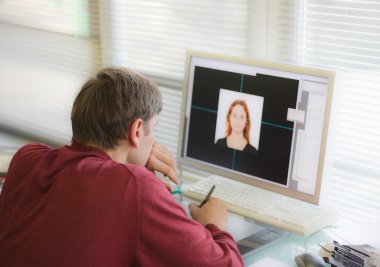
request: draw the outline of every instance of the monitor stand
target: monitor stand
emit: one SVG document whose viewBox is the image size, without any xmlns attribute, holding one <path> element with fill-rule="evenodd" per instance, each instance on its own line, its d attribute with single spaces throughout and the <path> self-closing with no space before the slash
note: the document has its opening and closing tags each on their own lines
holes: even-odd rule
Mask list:
<svg viewBox="0 0 380 267">
<path fill-rule="evenodd" d="M 262 248 L 279 240 L 283 237 L 290 233 L 289 232 L 269 225 L 263 224 L 236 214 L 229 212 L 229 219 L 226 226 L 226 231 L 230 233 L 237 242 L 238 248 L 240 252 L 243 257 L 257 251 Z M 188 206 L 190 202 L 197 202 L 185 197 L 181 200 L 179 200 L 180 203 L 184 208 L 188 216 L 190 216 Z"/>
</svg>

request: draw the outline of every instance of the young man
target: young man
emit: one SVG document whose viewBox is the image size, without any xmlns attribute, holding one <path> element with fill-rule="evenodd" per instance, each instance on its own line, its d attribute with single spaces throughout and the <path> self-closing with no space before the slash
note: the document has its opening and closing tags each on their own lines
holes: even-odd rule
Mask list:
<svg viewBox="0 0 380 267">
<path fill-rule="evenodd" d="M 11 162 L 0 197 L 0 266 L 36 266 L 40 267 L 65 266 L 243 266 L 242 259 L 231 236 L 222 230 L 227 220 L 226 208 L 220 200 L 212 197 L 201 209 L 192 203 L 189 208 L 193 219 L 189 218 L 181 206 L 176 202 L 160 179 L 152 171 L 162 172 L 172 180 L 177 183 L 174 160 L 167 149 L 154 141 L 153 130 L 162 106 L 161 95 L 155 84 L 141 75 L 125 69 L 109 68 L 100 71 L 97 75 L 86 82 L 75 99 L 71 115 L 73 132 L 72 145 L 56 149 L 36 143 L 25 146 L 18 151 Z"/>
</svg>

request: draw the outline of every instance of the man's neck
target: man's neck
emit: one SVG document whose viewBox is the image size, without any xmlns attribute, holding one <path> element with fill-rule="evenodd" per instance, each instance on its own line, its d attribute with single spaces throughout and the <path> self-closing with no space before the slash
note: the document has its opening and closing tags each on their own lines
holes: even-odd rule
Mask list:
<svg viewBox="0 0 380 267">
<path fill-rule="evenodd" d="M 128 163 L 129 145 L 125 142 L 120 142 L 115 148 L 111 149 L 104 150 L 105 153 L 114 161 L 119 163 L 124 164 Z"/>
</svg>

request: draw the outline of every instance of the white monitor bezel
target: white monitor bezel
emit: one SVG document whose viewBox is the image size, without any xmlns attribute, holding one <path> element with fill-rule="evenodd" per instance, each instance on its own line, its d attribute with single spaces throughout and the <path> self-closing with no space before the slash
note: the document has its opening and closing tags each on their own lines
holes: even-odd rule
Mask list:
<svg viewBox="0 0 380 267">
<path fill-rule="evenodd" d="M 327 138 L 330 117 L 332 96 L 335 76 L 335 72 L 328 70 L 323 70 L 314 68 L 278 63 L 267 61 L 236 57 L 189 50 L 187 51 L 185 75 L 183 90 L 182 105 L 180 121 L 180 127 L 178 149 L 178 163 L 235 180 L 294 198 L 318 205 L 319 203 L 321 188 L 324 162 L 325 158 Z M 235 172 L 231 170 L 205 163 L 195 159 L 184 157 L 185 135 L 185 128 L 186 107 L 188 95 L 188 89 L 190 74 L 192 57 L 203 58 L 210 60 L 223 61 L 239 64 L 272 69 L 272 70 L 289 72 L 320 77 L 328 80 L 328 85 L 323 123 L 322 135 L 320 149 L 315 190 L 314 196 L 293 190 L 277 184 L 257 179 L 252 179 L 252 176 Z"/>
</svg>

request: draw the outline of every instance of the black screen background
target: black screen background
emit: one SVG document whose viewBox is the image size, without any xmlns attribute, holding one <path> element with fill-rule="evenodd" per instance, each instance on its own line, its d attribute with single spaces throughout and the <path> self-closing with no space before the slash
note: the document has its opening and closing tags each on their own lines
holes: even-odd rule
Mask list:
<svg viewBox="0 0 380 267">
<path fill-rule="evenodd" d="M 286 121 L 288 108 L 296 108 L 298 88 L 299 81 L 297 80 L 261 74 L 253 76 L 196 66 L 194 71 L 193 92 L 191 102 L 192 107 L 190 116 L 186 156 L 264 179 L 270 181 L 286 185 L 288 173 L 293 131 L 286 129 L 265 124 L 265 122 L 279 125 L 290 128 L 294 127 L 292 122 Z M 255 95 L 264 97 L 262 120 L 258 153 L 254 154 L 240 151 L 214 144 L 219 96 L 220 89 L 227 89 L 233 91 L 240 92 L 242 86 L 242 93 Z"/>
</svg>

